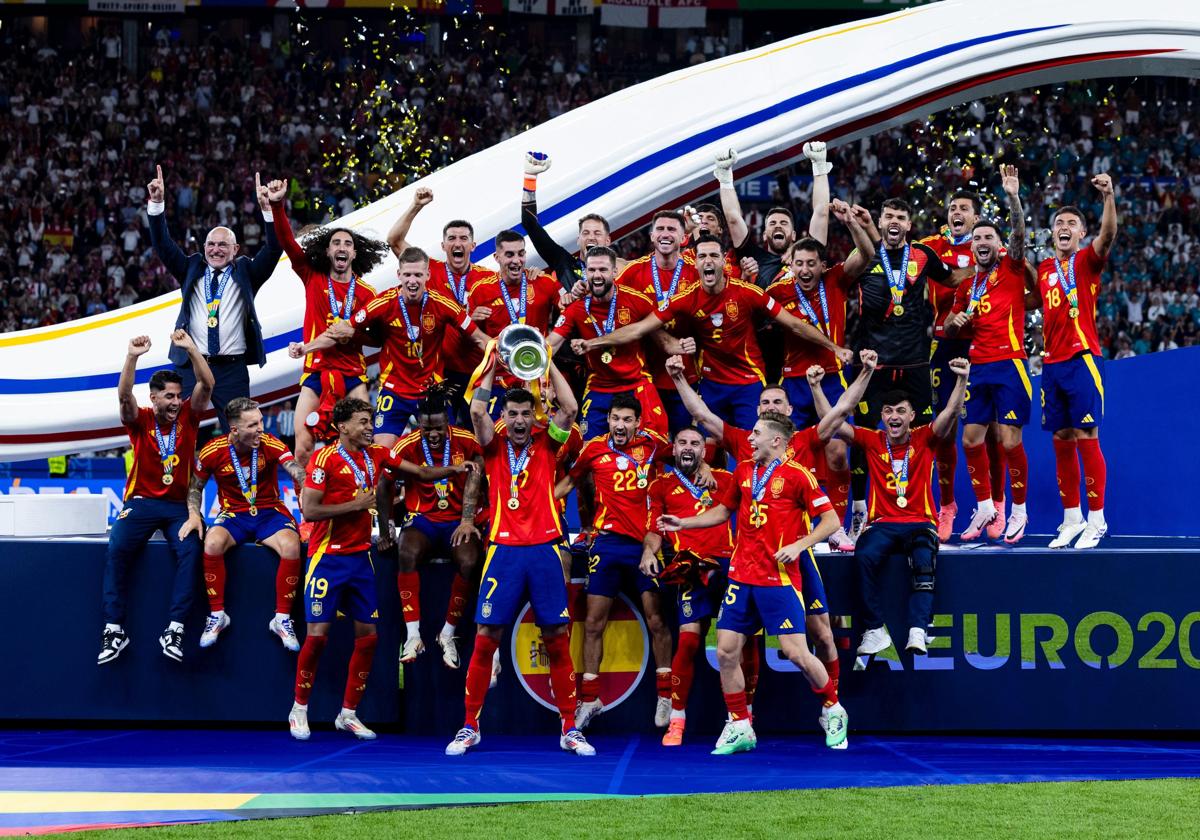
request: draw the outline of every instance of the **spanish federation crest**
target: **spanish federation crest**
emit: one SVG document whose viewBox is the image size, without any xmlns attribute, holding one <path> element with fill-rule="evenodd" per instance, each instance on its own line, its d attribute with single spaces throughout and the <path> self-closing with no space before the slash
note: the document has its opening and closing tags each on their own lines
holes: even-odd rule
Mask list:
<svg viewBox="0 0 1200 840">
<path fill-rule="evenodd" d="M 682 606 L 682 612 L 685 617 L 691 617 L 693 613 L 693 608 L 691 602 L 685 601 Z"/>
<path fill-rule="evenodd" d="M 310 608 L 311 614 L 315 617 L 320 617 L 323 613 L 323 603 L 319 600 L 314 600 L 311 604 Z"/>
<path fill-rule="evenodd" d="M 777 497 L 780 496 L 783 491 L 786 482 L 782 476 L 778 476 L 773 479 L 770 486 L 770 490 L 773 496 Z"/>
<path fill-rule="evenodd" d="M 493 607 L 490 601 L 485 600 L 481 605 L 481 616 L 486 619 L 492 615 Z"/>
</svg>

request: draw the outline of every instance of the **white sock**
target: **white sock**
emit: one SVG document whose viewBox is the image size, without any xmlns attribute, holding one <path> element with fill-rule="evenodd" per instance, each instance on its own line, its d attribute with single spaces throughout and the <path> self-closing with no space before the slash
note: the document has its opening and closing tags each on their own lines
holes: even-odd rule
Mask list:
<svg viewBox="0 0 1200 840">
<path fill-rule="evenodd" d="M 670 719 L 673 720 L 679 719 L 680 720 L 686 720 L 686 710 L 678 710 L 672 709 L 670 715 Z"/>
<path fill-rule="evenodd" d="M 117 632 L 123 632 L 123 628 L 120 624 L 108 623 L 105 626 L 105 630 Z"/>
<path fill-rule="evenodd" d="M 356 711 L 353 709 L 349 709 L 343 706 L 341 710 L 341 715 L 346 716 L 356 716 Z"/>
<path fill-rule="evenodd" d="M 440 634 L 441 636 L 452 637 L 456 634 L 456 626 L 449 623 L 450 622 L 445 622 Z"/>
<path fill-rule="evenodd" d="M 656 668 L 656 674 L 670 673 L 671 669 L 669 666 L 664 668 Z"/>
<path fill-rule="evenodd" d="M 275 615 L 275 619 L 281 621 L 285 620 L 290 618 L 289 614 L 276 612 Z"/>
<path fill-rule="evenodd" d="M 406 621 L 405 625 L 406 627 L 406 638 L 410 639 L 419 637 L 420 633 L 419 628 L 419 621 Z"/>
<path fill-rule="evenodd" d="M 978 502 L 978 511 L 983 514 L 990 515 L 996 513 L 995 505 L 992 499 L 988 498 Z"/>
<path fill-rule="evenodd" d="M 1019 514 L 1026 515 L 1026 503 L 1021 503 L 1019 504 L 1014 502 L 1011 507 L 1011 516 L 1015 516 Z"/>
<path fill-rule="evenodd" d="M 168 624 L 168 630 L 179 632 L 183 632 L 184 626 L 181 622 L 173 621 Z"/>
<path fill-rule="evenodd" d="M 1089 510 L 1087 517 L 1088 524 L 1098 528 L 1104 528 L 1106 523 L 1103 509 L 1098 509 L 1094 510 Z"/>
<path fill-rule="evenodd" d="M 308 704 L 301 704 L 297 702 L 294 702 L 294 709 L 300 711 L 304 711 L 306 712 L 308 708 Z"/>
<path fill-rule="evenodd" d="M 225 617 L 225 612 L 222 608 L 222 610 L 211 611 L 209 615 L 219 618 Z"/>
<path fill-rule="evenodd" d="M 1080 506 L 1068 508 L 1064 508 L 1064 524 L 1076 524 L 1084 522 Z"/>
</svg>

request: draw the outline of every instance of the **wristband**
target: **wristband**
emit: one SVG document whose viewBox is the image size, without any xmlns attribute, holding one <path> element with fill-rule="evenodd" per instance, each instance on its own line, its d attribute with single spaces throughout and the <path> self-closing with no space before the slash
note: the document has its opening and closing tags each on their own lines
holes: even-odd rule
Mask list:
<svg viewBox="0 0 1200 840">
<path fill-rule="evenodd" d="M 490 388 L 477 387 L 473 393 L 472 400 L 482 402 L 486 404 L 490 401 L 492 393 Z"/>
<path fill-rule="evenodd" d="M 523 187 L 524 191 L 532 192 L 536 191 L 537 180 L 536 175 L 528 174 L 524 176 Z"/>
</svg>

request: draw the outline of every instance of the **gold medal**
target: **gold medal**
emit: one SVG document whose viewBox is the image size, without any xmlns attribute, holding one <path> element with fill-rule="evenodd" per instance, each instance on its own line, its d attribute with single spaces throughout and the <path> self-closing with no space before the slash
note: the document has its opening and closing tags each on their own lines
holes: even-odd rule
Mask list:
<svg viewBox="0 0 1200 840">
<path fill-rule="evenodd" d="M 519 500 L 516 496 L 508 498 L 507 505 L 508 509 L 516 511 L 519 508 L 520 504 Z"/>
<path fill-rule="evenodd" d="M 252 504 L 249 507 L 249 514 L 252 516 L 257 516 L 258 509 L 256 505 Z"/>
<path fill-rule="evenodd" d="M 162 484 L 169 486 L 173 483 L 174 479 L 173 475 L 170 473 L 165 473 L 162 477 Z"/>
<path fill-rule="evenodd" d="M 899 317 L 904 314 L 904 306 L 900 304 L 894 304 L 892 310 L 893 315 Z"/>
<path fill-rule="evenodd" d="M 903 495 L 899 495 L 896 501 L 897 506 L 903 509 L 907 507 L 909 503 L 907 498 Z"/>
<path fill-rule="evenodd" d="M 639 478 L 636 483 L 637 489 L 643 489 L 647 487 L 648 483 L 647 479 L 643 478 Z"/>
<path fill-rule="evenodd" d="M 209 329 L 217 328 L 218 324 L 218 319 L 214 316 L 210 316 L 207 320 L 207 325 Z"/>
<path fill-rule="evenodd" d="M 1071 319 L 1077 319 L 1079 315 L 1079 308 L 1074 306 L 1069 309 L 1068 314 Z"/>
<path fill-rule="evenodd" d="M 613 354 L 609 351 L 605 351 L 601 356 L 602 363 L 606 364 L 610 364 L 613 360 Z"/>
<path fill-rule="evenodd" d="M 448 509 L 449 505 L 449 500 L 442 498 L 437 500 L 437 508 L 440 510 L 444 510 Z"/>
</svg>

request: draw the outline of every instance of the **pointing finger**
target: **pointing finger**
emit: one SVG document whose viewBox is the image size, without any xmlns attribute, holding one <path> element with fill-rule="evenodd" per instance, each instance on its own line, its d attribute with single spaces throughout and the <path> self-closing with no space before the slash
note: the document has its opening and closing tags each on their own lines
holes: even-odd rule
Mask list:
<svg viewBox="0 0 1200 840">
<path fill-rule="evenodd" d="M 163 175 L 162 172 L 161 165 L 156 165 L 157 179 L 160 183 L 163 179 Z"/>
</svg>

